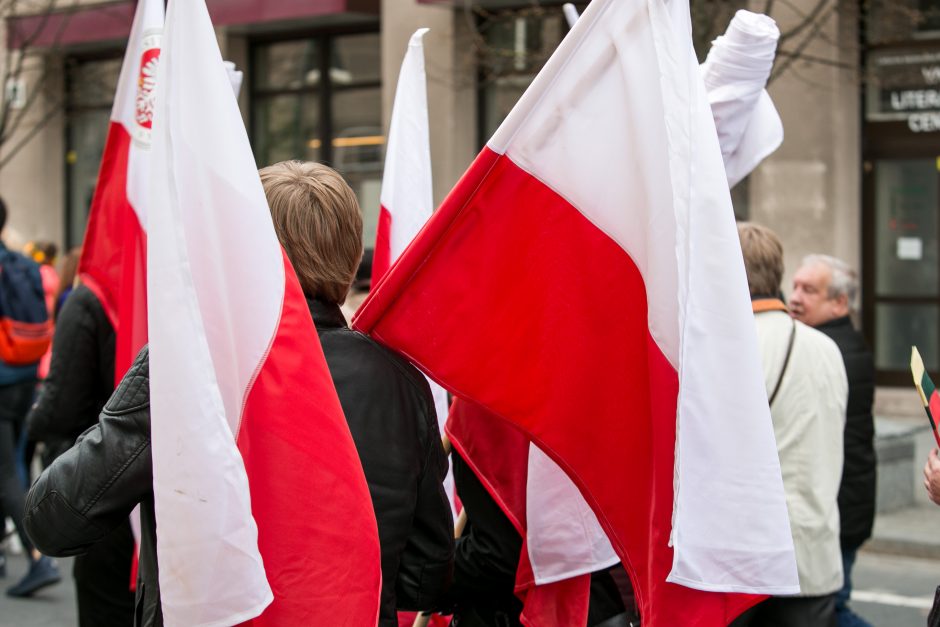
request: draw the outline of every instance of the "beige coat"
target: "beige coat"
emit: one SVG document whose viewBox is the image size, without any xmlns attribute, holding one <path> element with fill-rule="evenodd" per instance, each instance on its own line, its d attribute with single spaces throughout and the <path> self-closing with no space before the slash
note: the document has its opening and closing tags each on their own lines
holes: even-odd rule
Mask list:
<svg viewBox="0 0 940 627">
<path fill-rule="evenodd" d="M 820 596 L 840 590 L 843 581 L 837 500 L 843 465 L 843 434 L 847 396 L 847 379 L 840 351 L 835 343 L 824 334 L 796 321 L 796 336 L 791 358 L 771 412 L 780 460 L 802 596 Z M 788 314 L 780 310 L 755 314 L 768 397 L 779 379 L 793 325 Z"/>
</svg>

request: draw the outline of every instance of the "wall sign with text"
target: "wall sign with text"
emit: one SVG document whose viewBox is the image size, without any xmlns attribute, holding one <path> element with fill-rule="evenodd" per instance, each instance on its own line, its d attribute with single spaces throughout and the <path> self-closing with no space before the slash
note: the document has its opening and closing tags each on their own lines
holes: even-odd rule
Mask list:
<svg viewBox="0 0 940 627">
<path fill-rule="evenodd" d="M 867 105 L 866 117 L 868 121 L 906 121 L 911 132 L 940 132 L 940 51 L 902 51 L 893 50 L 869 54 L 868 64 L 869 72 L 866 97 Z"/>
</svg>

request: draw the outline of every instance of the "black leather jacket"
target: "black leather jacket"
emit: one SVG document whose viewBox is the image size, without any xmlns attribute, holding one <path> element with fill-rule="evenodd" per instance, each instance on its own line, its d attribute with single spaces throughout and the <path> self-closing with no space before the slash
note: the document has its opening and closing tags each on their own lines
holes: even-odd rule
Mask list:
<svg viewBox="0 0 940 627">
<path fill-rule="evenodd" d="M 838 496 L 841 530 L 841 544 L 844 549 L 850 550 L 857 549 L 871 536 L 875 512 L 877 462 L 874 444 L 874 422 L 872 412 L 875 385 L 874 362 L 872 354 L 861 334 L 854 329 L 850 318 L 846 316 L 815 327 L 836 342 L 842 354 L 849 386 L 844 437 L 844 458 L 843 475 Z"/>
<path fill-rule="evenodd" d="M 406 361 L 362 335 L 348 329 L 338 306 L 309 302 L 324 353 L 367 478 L 378 522 L 381 546 L 383 581 L 380 627 L 397 626 L 395 608 L 418 610 L 437 609 L 452 580 L 454 554 L 453 521 L 442 485 L 447 466 L 427 381 Z M 153 505 L 150 439 L 148 348 L 144 349 L 103 410 L 98 424 L 80 437 L 77 444 L 45 471 L 27 495 L 26 530 L 41 551 L 54 557 L 81 553 L 126 518 L 137 503 L 141 503 L 142 530 L 136 625 L 162 626 L 156 554 L 156 529 Z"/>
<path fill-rule="evenodd" d="M 156 530 L 153 505 L 150 433 L 148 348 L 144 348 L 102 411 L 98 423 L 79 437 L 75 445 L 61 456 L 40 476 L 27 495 L 24 523 L 28 534 L 40 551 L 50 556 L 67 556 L 81 554 L 126 520 L 136 505 L 141 504 L 141 540 L 135 615 L 135 625 L 149 627 L 162 625 L 156 553 Z"/>
<path fill-rule="evenodd" d="M 77 287 L 69 296 L 57 318 L 49 372 L 43 384 L 41 392 L 27 418 L 27 428 L 31 440 L 52 443 L 67 441 L 69 448 L 79 435 L 97 422 L 99 413 L 114 391 L 115 332 L 99 300 L 87 286 Z"/>
<path fill-rule="evenodd" d="M 381 546 L 383 583 L 379 627 L 397 627 L 396 610 L 427 610 L 439 608 L 452 581 L 454 558 L 453 521 L 449 503 L 442 485 L 447 471 L 447 459 L 443 449 L 433 401 L 427 381 L 411 364 L 366 336 L 349 329 L 338 305 L 309 300 L 309 305 L 329 369 L 361 460 L 375 509 Z"/>
</svg>

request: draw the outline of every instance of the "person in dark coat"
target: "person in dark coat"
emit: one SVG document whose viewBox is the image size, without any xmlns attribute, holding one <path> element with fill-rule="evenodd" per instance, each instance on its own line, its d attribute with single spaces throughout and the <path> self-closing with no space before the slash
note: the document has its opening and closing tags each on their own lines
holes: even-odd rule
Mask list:
<svg viewBox="0 0 940 627">
<path fill-rule="evenodd" d="M 70 447 L 82 433 L 97 423 L 99 414 L 114 390 L 115 331 L 100 301 L 88 287 L 81 285 L 76 288 L 58 313 L 49 372 L 37 400 L 27 417 L 27 431 L 31 440 L 44 443 L 50 454 L 49 462 Z M 134 595 L 130 588 L 132 563 L 135 544 L 129 521 L 125 519 L 106 538 L 75 558 L 73 571 L 80 627 L 125 626 L 133 624 Z"/>
<path fill-rule="evenodd" d="M 452 461 L 456 490 L 463 507 L 456 551 L 454 584 L 449 595 L 454 627 L 518 627 L 521 623 L 522 602 L 516 594 L 517 572 L 523 548 L 523 540 L 518 525 L 524 525 L 520 509 L 527 500 L 527 467 L 530 442 L 521 432 L 479 406 L 458 397 L 451 406 L 448 425 L 453 444 Z M 586 627 L 627 627 L 640 624 L 627 571 L 620 565 L 592 573 Z M 473 438 L 465 439 L 469 425 L 484 429 L 494 441 L 500 441 L 499 453 L 479 466 L 469 463 L 460 451 L 467 445 L 472 456 L 482 452 L 472 445 Z"/>
<path fill-rule="evenodd" d="M 454 583 L 450 596 L 454 606 L 454 627 L 521 627 L 520 614 L 524 606 L 515 593 L 516 573 L 523 545 L 522 537 L 460 454 L 454 451 L 452 457 L 456 490 L 467 513 L 467 523 L 457 542 Z M 630 595 L 629 581 L 620 565 L 613 568 L 592 573 L 587 627 L 626 627 L 640 623 L 631 597 L 625 605 L 622 594 Z"/>
<path fill-rule="evenodd" d="M 278 237 L 300 280 L 337 393 L 360 457 L 377 518 L 382 560 L 382 587 L 379 627 L 397 627 L 396 609 L 415 611 L 438 609 L 452 579 L 454 553 L 453 522 L 449 503 L 443 487 L 447 464 L 430 389 L 426 379 L 402 357 L 348 328 L 340 307 L 350 289 L 362 256 L 362 221 L 358 203 L 352 190 L 334 170 L 316 163 L 284 162 L 260 170 Z"/>
<path fill-rule="evenodd" d="M 825 255 L 812 255 L 805 258 L 795 276 L 789 304 L 794 317 L 824 333 L 837 344 L 841 352 L 848 379 L 849 389 L 844 436 L 844 469 L 838 497 L 841 525 L 840 534 L 845 585 L 837 596 L 837 615 L 839 627 L 870 627 L 869 623 L 854 614 L 847 604 L 851 591 L 851 573 L 858 550 L 871 535 L 875 515 L 876 473 L 877 466 L 874 445 L 874 423 L 872 413 L 874 390 L 874 363 L 872 354 L 861 334 L 853 327 L 850 315 L 858 290 L 857 275 L 844 261 Z"/>
<path fill-rule="evenodd" d="M 361 255 L 361 218 L 355 195 L 338 174 L 322 165 L 292 162 L 266 168 L 261 173 L 278 236 L 297 273 L 317 325 L 326 359 L 363 465 L 375 508 L 381 546 L 383 582 L 379 624 L 383 627 L 397 625 L 395 609 L 436 610 L 450 585 L 453 566 L 453 521 L 442 483 L 447 466 L 428 384 L 406 360 L 346 327 L 339 307 L 351 283 Z M 103 409 L 97 424 L 42 474 L 28 495 L 25 526 L 34 541 L 54 555 L 76 555 L 89 550 L 126 519 L 135 505 L 141 503 L 141 547 L 135 625 L 162 626 L 153 500 L 150 437 L 148 348 L 144 349 Z"/>
<path fill-rule="evenodd" d="M 160 627 L 163 623 L 159 592 L 150 436 L 149 387 L 149 351 L 145 346 L 100 413 L 98 423 L 79 437 L 75 445 L 59 457 L 41 474 L 27 495 L 24 525 L 33 542 L 49 555 L 62 556 L 80 555 L 90 550 L 124 524 L 136 506 L 140 504 L 141 532 L 138 576 L 133 625 L 140 627 Z"/>
</svg>

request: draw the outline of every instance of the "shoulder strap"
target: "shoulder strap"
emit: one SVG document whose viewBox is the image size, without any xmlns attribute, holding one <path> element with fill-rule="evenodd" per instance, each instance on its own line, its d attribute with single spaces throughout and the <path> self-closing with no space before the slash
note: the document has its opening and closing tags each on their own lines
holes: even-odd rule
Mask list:
<svg viewBox="0 0 940 627">
<path fill-rule="evenodd" d="M 796 325 L 795 321 L 791 319 L 792 327 L 787 349 L 780 375 L 772 393 L 769 398 L 769 405 L 773 405 L 775 399 L 778 393 L 785 376 L 787 370 L 795 340 L 796 330 Z"/>
</svg>

